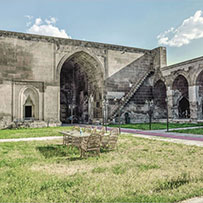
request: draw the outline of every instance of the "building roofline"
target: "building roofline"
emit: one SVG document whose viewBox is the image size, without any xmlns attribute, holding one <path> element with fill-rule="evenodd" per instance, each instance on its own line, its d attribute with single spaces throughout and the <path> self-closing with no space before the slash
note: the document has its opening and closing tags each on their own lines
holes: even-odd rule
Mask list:
<svg viewBox="0 0 203 203">
<path fill-rule="evenodd" d="M 106 49 L 123 51 L 130 52 L 144 52 L 146 53 L 152 51 L 148 49 L 146 49 L 138 48 L 120 45 L 116 45 L 112 44 L 95 42 L 80 40 L 73 39 L 63 38 L 48 36 L 33 34 L 19 32 L 15 32 L 11 31 L 0 30 L 0 37 L 5 37 L 16 38 L 25 40 L 38 41 L 44 41 L 52 43 L 67 45 L 80 46 L 95 48 L 102 48 Z"/>
<path fill-rule="evenodd" d="M 192 59 L 188 60 L 178 63 L 168 66 L 163 67 L 162 70 L 166 70 L 180 66 L 181 66 L 193 63 L 197 62 L 202 60 L 203 62 L 203 56 L 200 57 L 199 57 Z"/>
</svg>

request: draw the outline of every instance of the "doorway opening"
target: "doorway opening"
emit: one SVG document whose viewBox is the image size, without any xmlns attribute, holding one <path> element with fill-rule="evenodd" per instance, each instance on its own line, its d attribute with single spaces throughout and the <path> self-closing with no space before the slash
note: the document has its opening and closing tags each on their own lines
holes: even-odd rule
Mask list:
<svg viewBox="0 0 203 203">
<path fill-rule="evenodd" d="M 179 114 L 179 118 L 184 118 L 182 119 L 186 118 L 190 118 L 190 113 L 189 102 L 187 98 L 184 97 L 180 100 L 178 108 Z"/>
<path fill-rule="evenodd" d="M 60 76 L 60 119 L 62 123 L 91 123 L 95 120 L 102 120 L 102 105 L 103 91 L 102 87 L 103 81 L 103 75 L 98 67 L 99 66 L 93 57 L 88 54 L 84 52 L 78 52 L 72 56 L 65 61 L 61 69 Z"/>
<path fill-rule="evenodd" d="M 27 120 L 31 118 L 32 116 L 32 106 L 25 106 L 25 119 Z"/>
</svg>

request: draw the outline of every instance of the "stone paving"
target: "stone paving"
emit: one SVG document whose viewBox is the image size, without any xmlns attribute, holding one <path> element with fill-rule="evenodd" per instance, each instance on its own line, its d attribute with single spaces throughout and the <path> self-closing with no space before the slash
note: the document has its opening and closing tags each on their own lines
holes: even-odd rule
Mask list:
<svg viewBox="0 0 203 203">
<path fill-rule="evenodd" d="M 41 137 L 27 138 L 18 138 L 4 139 L 0 139 L 0 143 L 3 142 L 13 142 L 28 141 L 39 141 L 48 140 L 61 139 L 64 137 L 60 136 L 53 136 L 51 137 Z"/>
</svg>

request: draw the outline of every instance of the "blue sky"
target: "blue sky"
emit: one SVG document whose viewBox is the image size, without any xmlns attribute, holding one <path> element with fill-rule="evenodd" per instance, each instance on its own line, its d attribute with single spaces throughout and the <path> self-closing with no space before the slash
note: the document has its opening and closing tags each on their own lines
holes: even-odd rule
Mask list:
<svg viewBox="0 0 203 203">
<path fill-rule="evenodd" d="M 203 0 L 0 0 L 0 30 L 4 30 L 13 31 L 55 35 L 63 37 L 71 36 L 71 38 L 92 41 L 130 46 L 141 48 L 152 49 L 158 46 L 166 46 L 168 53 L 168 64 L 172 64 L 193 58 L 203 56 Z"/>
</svg>

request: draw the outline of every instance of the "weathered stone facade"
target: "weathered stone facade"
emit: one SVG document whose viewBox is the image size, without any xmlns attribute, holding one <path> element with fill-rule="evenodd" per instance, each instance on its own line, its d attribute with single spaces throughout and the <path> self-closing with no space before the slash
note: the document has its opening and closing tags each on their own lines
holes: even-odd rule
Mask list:
<svg viewBox="0 0 203 203">
<path fill-rule="evenodd" d="M 202 92 L 203 57 L 199 57 L 194 59 L 173 65 L 161 68 L 162 74 L 165 79 L 165 83 L 167 87 L 167 94 L 169 101 L 169 114 L 171 119 L 184 119 L 187 121 L 201 121 L 203 117 L 203 110 L 202 101 L 203 97 Z"/>
<path fill-rule="evenodd" d="M 0 117 L 0 126 L 4 127 L 16 121 L 28 121 L 33 120 L 38 127 L 41 121 L 42 126 L 51 125 L 60 125 L 61 122 L 66 123 L 71 122 L 72 118 L 74 122 L 89 123 L 102 122 L 103 118 L 113 121 L 118 119 L 117 118 L 120 111 L 122 122 L 144 122 L 148 120 L 148 115 L 149 105 L 146 101 L 154 100 L 154 107 L 153 119 L 166 119 L 166 103 L 165 99 L 168 98 L 169 115 L 171 119 L 177 119 L 198 120 L 203 118 L 203 71 L 203 57 L 171 66 L 167 66 L 166 61 L 166 49 L 162 47 L 150 50 L 114 45 L 59 38 L 17 33 L 4 31 L 0 31 Z"/>
</svg>

